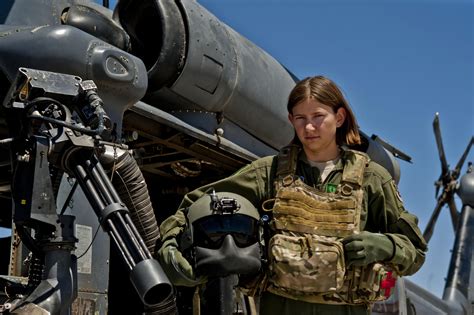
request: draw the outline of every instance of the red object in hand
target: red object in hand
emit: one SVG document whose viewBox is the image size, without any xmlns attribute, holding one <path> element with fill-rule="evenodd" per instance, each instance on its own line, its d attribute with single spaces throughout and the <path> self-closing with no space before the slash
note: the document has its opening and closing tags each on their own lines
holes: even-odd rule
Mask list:
<svg viewBox="0 0 474 315">
<path fill-rule="evenodd" d="M 384 296 L 388 298 L 391 294 L 391 289 L 395 287 L 396 281 L 396 277 L 392 277 L 392 271 L 388 271 L 385 279 L 382 280 L 380 284 L 381 288 L 385 290 L 384 292 Z"/>
</svg>

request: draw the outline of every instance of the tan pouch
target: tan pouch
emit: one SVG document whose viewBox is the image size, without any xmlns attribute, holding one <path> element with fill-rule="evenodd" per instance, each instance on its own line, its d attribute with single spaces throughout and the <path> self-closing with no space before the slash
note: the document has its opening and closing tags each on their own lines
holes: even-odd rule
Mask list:
<svg viewBox="0 0 474 315">
<path fill-rule="evenodd" d="M 364 267 L 358 267 L 360 271 L 358 272 L 359 276 L 354 279 L 352 292 L 353 294 L 351 298 L 354 303 L 371 303 L 384 300 L 390 296 L 391 292 L 395 285 L 396 278 L 396 274 L 386 269 L 385 266 L 379 263 L 374 263 Z"/>
<path fill-rule="evenodd" d="M 305 294 L 332 292 L 336 292 L 342 287 L 344 278 L 345 267 L 342 243 L 333 238 L 308 234 L 293 233 L 294 235 L 277 234 L 272 237 L 269 243 L 270 275 L 269 280 L 275 287 L 281 288 L 288 292 L 293 292 Z"/>
</svg>

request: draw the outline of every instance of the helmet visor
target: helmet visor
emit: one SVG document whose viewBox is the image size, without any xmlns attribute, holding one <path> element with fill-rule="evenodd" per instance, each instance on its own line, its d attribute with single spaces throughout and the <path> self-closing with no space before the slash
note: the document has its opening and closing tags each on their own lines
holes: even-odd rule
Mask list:
<svg viewBox="0 0 474 315">
<path fill-rule="evenodd" d="M 217 249 L 220 248 L 226 236 L 230 234 L 233 238 L 236 245 L 241 248 L 250 246 L 258 242 L 258 221 L 255 219 L 249 216 L 241 214 L 233 214 L 231 215 L 215 215 L 207 216 L 195 221 L 193 224 L 193 241 L 195 246 L 213 249 Z"/>
</svg>

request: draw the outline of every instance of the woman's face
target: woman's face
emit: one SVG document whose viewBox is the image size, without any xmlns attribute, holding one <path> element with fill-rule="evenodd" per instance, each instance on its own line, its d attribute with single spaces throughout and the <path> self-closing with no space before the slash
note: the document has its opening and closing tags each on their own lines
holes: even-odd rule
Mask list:
<svg viewBox="0 0 474 315">
<path fill-rule="evenodd" d="M 335 113 L 332 108 L 313 99 L 309 98 L 299 103 L 293 107 L 292 112 L 289 116 L 290 121 L 294 127 L 297 135 L 302 144 L 308 159 L 315 161 L 325 161 L 336 158 L 338 153 L 338 147 L 336 141 L 336 129 L 343 124 L 345 117 L 345 110 L 341 107 Z"/>
</svg>

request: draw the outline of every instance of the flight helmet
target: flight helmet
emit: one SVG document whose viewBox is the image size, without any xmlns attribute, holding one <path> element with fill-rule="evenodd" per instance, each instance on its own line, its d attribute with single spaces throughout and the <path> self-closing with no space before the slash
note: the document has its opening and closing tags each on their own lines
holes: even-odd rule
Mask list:
<svg viewBox="0 0 474 315">
<path fill-rule="evenodd" d="M 186 213 L 188 223 L 181 239 L 181 247 L 183 251 L 194 263 L 194 267 L 197 275 L 203 275 L 220 277 L 232 274 L 252 274 L 258 272 L 261 266 L 261 230 L 259 222 L 260 216 L 255 206 L 247 199 L 240 195 L 230 192 L 215 192 L 213 189 L 211 193 L 206 193 L 187 208 Z"/>
</svg>

